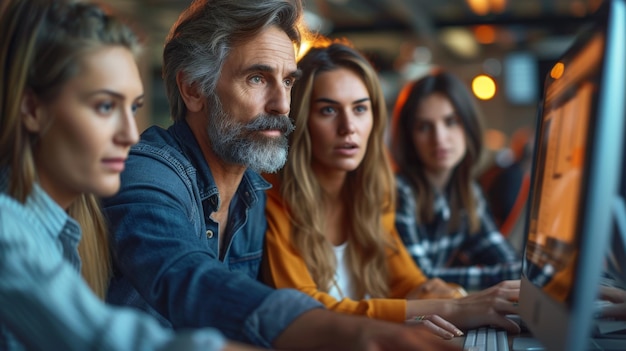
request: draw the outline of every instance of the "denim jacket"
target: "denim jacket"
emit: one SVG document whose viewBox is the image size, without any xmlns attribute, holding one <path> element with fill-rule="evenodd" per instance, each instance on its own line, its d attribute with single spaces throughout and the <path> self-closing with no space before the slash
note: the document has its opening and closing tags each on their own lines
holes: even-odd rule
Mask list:
<svg viewBox="0 0 626 351">
<path fill-rule="evenodd" d="M 0 170 L 0 350 L 14 351 L 27 349 L 52 350 L 193 350 L 217 351 L 222 349 L 224 338 L 214 329 L 210 329 L 176 335 L 171 330 L 164 328 L 153 318 L 137 310 L 108 306 L 95 296 L 80 275 L 81 262 L 76 248 L 82 235 L 78 224 L 36 184 L 24 205 L 3 193 L 7 185 L 7 172 Z"/>
<path fill-rule="evenodd" d="M 220 205 L 220 197 L 210 169 L 187 123 L 181 120 L 165 130 L 155 125 L 144 132 L 140 142 L 132 148 L 123 173 L 121 190 L 116 196 L 105 200 L 103 205 L 111 227 L 116 272 L 107 296 L 108 302 L 135 306 L 150 312 L 175 328 L 207 326 L 218 328 L 229 338 L 266 347 L 297 317 L 306 311 L 322 306 L 309 297 L 294 290 L 274 290 L 256 280 L 259 272 L 265 233 L 267 225 L 265 215 L 265 192 L 270 186 L 261 176 L 250 170 L 246 171 L 231 202 L 223 252 L 218 252 L 218 224 L 209 217 Z"/>
</svg>

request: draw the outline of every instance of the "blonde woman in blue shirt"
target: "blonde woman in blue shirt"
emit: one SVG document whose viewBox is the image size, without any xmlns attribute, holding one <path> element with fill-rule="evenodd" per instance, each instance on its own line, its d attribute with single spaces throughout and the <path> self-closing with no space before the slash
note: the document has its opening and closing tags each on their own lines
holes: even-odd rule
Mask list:
<svg viewBox="0 0 626 351">
<path fill-rule="evenodd" d="M 108 283 L 110 268 L 106 230 L 95 196 L 110 196 L 119 189 L 119 180 L 130 146 L 139 140 L 134 118 L 135 112 L 143 103 L 143 89 L 135 59 L 139 48 L 137 37 L 129 28 L 94 5 L 55 0 L 10 0 L 0 7 L 0 64 L 2 80 L 0 87 L 0 277 L 0 350 L 43 349 L 74 350 L 243 350 L 248 348 L 227 343 L 219 332 L 209 329 L 177 334 L 160 326 L 152 317 L 131 309 L 107 306 L 101 300 Z"/>
</svg>

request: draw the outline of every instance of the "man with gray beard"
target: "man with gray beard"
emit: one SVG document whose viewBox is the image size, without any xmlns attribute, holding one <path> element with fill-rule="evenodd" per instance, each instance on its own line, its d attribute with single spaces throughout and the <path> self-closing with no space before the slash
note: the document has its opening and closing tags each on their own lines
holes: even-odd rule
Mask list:
<svg viewBox="0 0 626 351">
<path fill-rule="evenodd" d="M 224 111 L 218 96 L 214 95 L 209 97 L 211 109 L 209 113 L 207 131 L 209 138 L 212 142 L 213 151 L 223 160 L 228 163 L 245 165 L 255 171 L 273 173 L 280 169 L 286 161 L 288 144 L 286 136 L 293 131 L 294 125 L 286 115 L 264 113 L 256 116 L 253 120 L 247 123 L 238 123 Z M 277 130 L 283 134 L 273 137 L 269 137 L 256 133 L 267 130 Z"/>
<path fill-rule="evenodd" d="M 289 118 L 291 88 L 299 75 L 294 49 L 300 42 L 299 22 L 302 12 L 300 0 L 200 0 L 192 3 L 173 27 L 165 43 L 163 74 L 174 123 L 166 130 L 155 126 L 146 130 L 131 151 L 121 178 L 121 188 L 117 195 L 102 202 L 111 230 L 114 271 L 107 297 L 109 303 L 135 306 L 154 315 L 163 323 L 177 329 L 211 326 L 218 329 L 231 339 L 268 348 L 342 350 L 446 350 L 452 347 L 423 330 L 328 311 L 307 295 L 288 289 L 275 290 L 257 281 L 263 250 L 263 243 L 267 225 L 265 217 L 265 190 L 271 186 L 256 172 L 273 172 L 282 167 L 287 155 L 287 136 L 294 128 Z"/>
</svg>

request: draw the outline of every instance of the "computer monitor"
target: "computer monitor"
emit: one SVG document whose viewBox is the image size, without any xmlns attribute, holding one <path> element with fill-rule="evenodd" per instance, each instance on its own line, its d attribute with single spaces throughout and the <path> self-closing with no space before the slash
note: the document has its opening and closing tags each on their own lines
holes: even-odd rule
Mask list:
<svg viewBox="0 0 626 351">
<path fill-rule="evenodd" d="M 594 313 L 594 304 L 605 262 L 604 257 L 613 228 L 615 201 L 617 197 L 619 180 L 623 178 L 621 162 L 625 154 L 623 148 L 626 90 L 626 0 L 605 1 L 594 17 L 592 25 L 580 35 L 569 50 L 560 58 L 546 78 L 543 100 L 537 122 L 530 198 L 526 226 L 526 240 L 519 306 L 521 318 L 535 337 L 549 350 L 578 351 L 586 350 Z"/>
</svg>

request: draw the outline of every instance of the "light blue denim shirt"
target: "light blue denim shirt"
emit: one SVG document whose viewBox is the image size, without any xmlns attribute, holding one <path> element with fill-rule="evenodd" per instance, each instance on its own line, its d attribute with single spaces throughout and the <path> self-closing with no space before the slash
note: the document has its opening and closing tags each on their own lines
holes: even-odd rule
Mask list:
<svg viewBox="0 0 626 351">
<path fill-rule="evenodd" d="M 137 310 L 106 305 L 93 294 L 79 273 L 81 262 L 76 248 L 82 234 L 78 225 L 38 185 L 23 205 L 4 193 L 7 187 L 7 170 L 0 172 L 0 349 L 13 351 L 26 349 L 71 350 L 221 350 L 225 341 L 222 335 L 214 329 L 205 329 L 176 335 L 170 330 L 162 327 L 154 318 Z"/>
<path fill-rule="evenodd" d="M 175 328 L 208 326 L 218 328 L 229 338 L 269 348 L 274 340 L 297 316 L 321 305 L 310 297 L 294 290 L 275 290 L 257 281 L 261 261 L 266 228 L 265 207 L 265 190 L 271 186 L 257 173 L 247 169 L 231 202 L 222 253 L 218 249 L 218 223 L 209 218 L 220 206 L 220 196 L 210 169 L 187 123 L 181 120 L 165 130 L 154 125 L 143 133 L 139 143 L 133 146 L 122 177 L 122 187 L 117 195 L 103 202 L 112 233 L 115 262 L 115 275 L 107 296 L 108 302 L 135 306 L 150 312 Z"/>
</svg>

